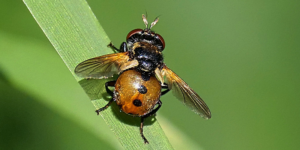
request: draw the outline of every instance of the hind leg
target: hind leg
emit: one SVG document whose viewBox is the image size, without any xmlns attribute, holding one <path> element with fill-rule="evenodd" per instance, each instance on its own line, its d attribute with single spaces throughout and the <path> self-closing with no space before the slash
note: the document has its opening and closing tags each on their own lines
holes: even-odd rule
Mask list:
<svg viewBox="0 0 300 150">
<path fill-rule="evenodd" d="M 147 139 L 145 137 L 143 133 L 144 119 L 150 116 L 155 114 L 159 109 L 162 105 L 162 102 L 159 100 L 157 103 L 158 106 L 149 113 L 141 117 L 140 132 L 140 134 L 143 139 L 145 144 L 148 144 L 149 143 Z"/>
</svg>

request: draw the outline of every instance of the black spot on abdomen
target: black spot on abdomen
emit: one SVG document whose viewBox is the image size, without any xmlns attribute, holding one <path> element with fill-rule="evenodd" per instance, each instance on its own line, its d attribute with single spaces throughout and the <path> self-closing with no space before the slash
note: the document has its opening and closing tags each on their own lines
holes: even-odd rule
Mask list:
<svg viewBox="0 0 300 150">
<path fill-rule="evenodd" d="M 138 89 L 139 93 L 144 94 L 148 93 L 147 92 L 147 88 L 143 85 L 141 85 Z"/>
<path fill-rule="evenodd" d="M 138 107 L 142 106 L 142 102 L 138 99 L 135 99 L 133 102 L 133 104 L 137 107 Z"/>
</svg>

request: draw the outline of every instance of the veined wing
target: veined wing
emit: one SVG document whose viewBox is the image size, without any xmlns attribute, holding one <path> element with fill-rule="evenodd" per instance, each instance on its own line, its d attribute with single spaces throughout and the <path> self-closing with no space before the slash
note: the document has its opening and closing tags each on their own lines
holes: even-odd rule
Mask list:
<svg viewBox="0 0 300 150">
<path fill-rule="evenodd" d="M 89 59 L 80 63 L 80 64 L 76 66 L 75 71 L 76 75 L 81 76 L 79 77 L 98 79 L 107 78 L 111 77 L 115 74 L 119 74 L 122 71 L 129 68 L 134 66 L 137 65 L 135 61 L 129 61 L 129 57 L 128 52 L 123 52 L 121 53 L 115 53 Z"/>
<path fill-rule="evenodd" d="M 165 65 L 164 66 L 160 71 L 160 75 L 156 75 L 162 77 L 163 80 L 165 76 L 165 80 L 168 85 L 168 87 L 170 90 L 172 89 L 174 95 L 186 105 L 193 111 L 197 114 L 206 119 L 212 118 L 211 117 L 211 113 L 208 107 L 205 103 L 195 91 L 189 87 L 187 83 L 184 81 L 176 74 Z"/>
</svg>

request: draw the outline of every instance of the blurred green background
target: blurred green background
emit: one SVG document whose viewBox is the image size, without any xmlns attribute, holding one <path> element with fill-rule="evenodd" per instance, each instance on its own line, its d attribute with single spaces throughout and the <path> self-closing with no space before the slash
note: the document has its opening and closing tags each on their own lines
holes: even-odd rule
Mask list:
<svg viewBox="0 0 300 150">
<path fill-rule="evenodd" d="M 127 33 L 131 30 L 137 28 L 145 28 L 140 16 L 147 11 L 149 21 L 160 15 L 160 21 L 153 29 L 164 37 L 166 44 L 164 53 L 165 63 L 189 84 L 205 101 L 212 111 L 212 119 L 204 120 L 182 105 L 172 94 L 168 94 L 162 98 L 163 106 L 158 113 L 157 117 L 175 149 L 192 148 L 200 147 L 209 150 L 244 150 L 261 149 L 265 150 L 286 149 L 292 150 L 300 148 L 300 108 L 300 78 L 300 18 L 300 1 L 293 0 L 287 1 L 218 1 L 147 1 L 143 0 L 121 1 L 114 0 L 108 1 L 88 0 L 92 10 L 112 41 L 117 45 L 125 40 Z M 0 6 L 0 142 L 0 149 L 117 149 L 121 148 L 117 140 L 102 119 L 94 114 L 94 108 L 59 56 L 49 42 L 25 6 L 21 1 L 15 1 L 3 0 Z M 189 139 L 190 144 L 180 143 L 180 138 Z M 174 132 L 183 136 L 174 137 Z"/>
</svg>

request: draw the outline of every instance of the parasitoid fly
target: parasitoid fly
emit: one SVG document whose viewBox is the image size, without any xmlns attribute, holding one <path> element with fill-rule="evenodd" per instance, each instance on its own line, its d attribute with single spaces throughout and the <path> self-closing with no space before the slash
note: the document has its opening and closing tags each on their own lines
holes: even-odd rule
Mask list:
<svg viewBox="0 0 300 150">
<path fill-rule="evenodd" d="M 163 57 L 162 52 L 165 47 L 165 42 L 161 35 L 154 32 L 151 28 L 160 20 L 157 18 L 149 25 L 145 15 L 142 15 L 143 22 L 147 27 L 144 29 L 135 29 L 129 32 L 126 38 L 126 42 L 122 43 L 119 49 L 110 43 L 108 46 L 119 52 L 89 59 L 80 63 L 75 69 L 76 75 L 85 78 L 100 79 L 109 78 L 118 73 L 119 76 L 116 81 L 112 81 L 106 82 L 105 86 L 107 93 L 111 95 L 112 98 L 107 105 L 97 110 L 96 109 L 97 114 L 109 107 L 111 103 L 115 101 L 122 111 L 130 115 L 141 117 L 140 133 L 145 143 L 149 143 L 143 133 L 143 127 L 144 119 L 156 113 L 162 105 L 160 97 L 172 90 L 174 95 L 193 111 L 206 119 L 211 118 L 211 113 L 208 107 L 196 92 L 188 86 L 189 85 L 170 69 L 166 65 L 163 61 Z M 114 87 L 114 91 L 112 91 L 107 87 Z"/>
</svg>

